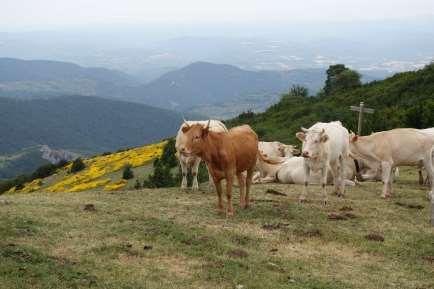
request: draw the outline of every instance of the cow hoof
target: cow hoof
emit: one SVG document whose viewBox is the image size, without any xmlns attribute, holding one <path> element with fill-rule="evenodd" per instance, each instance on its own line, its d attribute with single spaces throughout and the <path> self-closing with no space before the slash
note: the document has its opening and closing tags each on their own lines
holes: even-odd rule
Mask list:
<svg viewBox="0 0 434 289">
<path fill-rule="evenodd" d="M 300 197 L 298 201 L 299 201 L 300 204 L 302 204 L 306 202 L 306 198 L 302 197 L 304 198 Z"/>
<path fill-rule="evenodd" d="M 234 216 L 234 212 L 232 211 L 233 212 L 228 211 L 227 213 L 226 211 L 226 217 L 228 218 L 232 218 Z"/>
<path fill-rule="evenodd" d="M 383 194 L 382 197 L 383 199 L 387 199 L 391 197 L 391 195 L 387 194 Z"/>
<path fill-rule="evenodd" d="M 192 187 L 192 191 L 194 192 L 199 191 L 199 187 Z"/>
</svg>

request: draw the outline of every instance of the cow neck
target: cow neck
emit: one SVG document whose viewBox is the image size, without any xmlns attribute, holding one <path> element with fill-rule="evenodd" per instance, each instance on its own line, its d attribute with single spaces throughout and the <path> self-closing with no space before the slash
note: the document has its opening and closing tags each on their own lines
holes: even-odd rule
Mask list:
<svg viewBox="0 0 434 289">
<path fill-rule="evenodd" d="M 213 155 L 217 155 L 218 153 L 218 148 L 216 144 L 218 141 L 213 139 L 217 138 L 216 137 L 216 133 L 210 131 L 207 136 L 203 139 L 203 148 L 201 154 L 198 156 L 203 160 L 208 163 L 212 161 L 213 157 Z"/>
<path fill-rule="evenodd" d="M 372 143 L 366 142 L 367 138 L 369 138 L 369 136 L 359 136 L 357 141 L 353 142 L 352 143 L 356 151 L 356 156 L 363 159 L 372 159 L 377 160 Z M 368 147 L 368 148 L 365 147 L 369 146 Z"/>
</svg>

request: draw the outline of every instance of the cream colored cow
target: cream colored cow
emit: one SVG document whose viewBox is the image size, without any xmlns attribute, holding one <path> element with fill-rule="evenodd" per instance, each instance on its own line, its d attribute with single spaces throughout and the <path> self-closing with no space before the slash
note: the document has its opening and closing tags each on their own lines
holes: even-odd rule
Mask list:
<svg viewBox="0 0 434 289">
<path fill-rule="evenodd" d="M 350 134 L 350 154 L 358 159 L 361 159 L 369 163 L 381 164 L 382 180 L 384 184 L 383 189 L 383 199 L 392 196 L 392 180 L 391 173 L 393 168 L 405 165 L 419 166 L 422 162 L 426 169 L 430 179 L 433 179 L 434 172 L 432 156 L 434 143 L 434 139 L 416 129 L 394 129 L 392 130 L 375 133 L 368 136 L 358 136 L 354 134 Z M 430 195 L 434 190 L 434 185 L 432 185 Z"/>
</svg>

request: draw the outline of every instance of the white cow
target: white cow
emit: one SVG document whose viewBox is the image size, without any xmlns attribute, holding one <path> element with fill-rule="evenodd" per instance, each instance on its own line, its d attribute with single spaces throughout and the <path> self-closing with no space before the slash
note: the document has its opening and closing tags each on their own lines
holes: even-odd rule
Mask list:
<svg viewBox="0 0 434 289">
<path fill-rule="evenodd" d="M 327 203 L 327 194 L 326 187 L 328 171 L 329 169 L 333 177 L 333 182 L 335 187 L 335 191 L 338 196 L 343 196 L 345 191 L 344 174 L 344 161 L 349 155 L 349 134 L 347 129 L 343 127 L 340 121 L 336 121 L 328 123 L 323 123 L 319 122 L 308 129 L 302 128 L 303 131 L 296 134 L 297 138 L 302 141 L 302 156 L 304 160 L 305 179 L 303 192 L 300 197 L 300 201 L 304 201 L 306 198 L 309 179 L 311 172 L 315 172 L 319 171 L 321 175 L 321 183 L 324 199 L 324 203 Z"/>
<path fill-rule="evenodd" d="M 304 162 L 304 157 L 282 157 L 280 158 L 273 158 L 272 160 L 280 161 L 276 163 L 265 162 L 260 159 L 257 166 L 261 174 L 266 176 L 262 178 L 258 177 L 253 181 L 256 183 L 266 183 L 275 182 L 287 184 L 303 184 L 305 179 Z M 356 172 L 353 160 L 349 158 L 345 162 L 344 178 L 347 185 L 356 185 L 353 181 Z M 318 173 L 311 173 L 309 177 L 309 183 L 321 184 L 321 175 Z M 333 184 L 333 178 L 331 174 L 328 174 L 327 179 L 327 184 Z"/>
<path fill-rule="evenodd" d="M 419 184 L 424 185 L 422 184 L 427 184 L 429 183 L 428 174 L 426 180 L 424 181 L 422 170 L 423 170 L 423 166 L 422 163 L 419 169 Z M 434 128 L 429 128 L 425 129 L 421 129 L 420 131 L 425 134 L 429 135 L 430 137 L 434 138 Z M 433 159 L 434 157 L 434 152 L 433 154 Z"/>
<path fill-rule="evenodd" d="M 277 141 L 271 142 L 265 142 L 261 141 L 258 145 L 258 149 L 262 152 L 261 153 L 269 158 L 278 157 L 291 157 L 295 155 L 295 154 L 299 154 L 299 150 L 294 146 L 292 145 L 288 145 Z"/>
<path fill-rule="evenodd" d="M 391 197 L 392 192 L 392 182 L 391 173 L 393 168 L 404 165 L 410 165 L 419 166 L 422 162 L 427 171 L 431 181 L 433 179 L 434 171 L 432 159 L 433 157 L 434 139 L 416 129 L 395 129 L 387 131 L 379 132 L 366 136 L 358 136 L 351 133 L 350 140 L 350 152 L 352 156 L 362 159 L 369 163 L 381 163 L 382 179 L 384 184 L 383 189 L 383 198 Z M 434 190 L 434 184 L 432 184 L 431 194 Z"/>
<path fill-rule="evenodd" d="M 294 154 L 298 154 L 299 150 L 294 147 L 296 146 L 291 145 L 287 145 L 277 141 L 272 142 L 259 142 L 258 147 L 259 151 L 265 156 L 269 159 L 273 159 L 274 158 L 283 161 L 282 157 L 293 157 Z M 270 170 L 264 169 L 264 164 L 266 167 L 267 162 L 265 162 L 258 156 L 256 167 L 257 172 L 253 175 L 253 182 L 256 183 L 273 182 L 275 179 L 275 175 L 274 168 L 268 169 Z"/>
<path fill-rule="evenodd" d="M 187 189 L 187 179 L 188 169 L 191 169 L 192 174 L 193 178 L 192 190 L 198 190 L 199 186 L 197 176 L 199 167 L 201 160 L 200 158 L 194 155 L 187 155 L 181 151 L 185 142 L 185 136 L 182 130 L 183 127 L 188 125 L 190 126 L 194 124 L 201 124 L 205 127 L 208 123 L 208 120 L 204 121 L 184 121 L 177 133 L 175 146 L 177 151 L 177 155 L 181 166 L 182 174 L 182 178 L 181 189 Z M 226 126 L 220 121 L 216 120 L 211 120 L 209 126 L 211 131 L 216 132 L 226 132 L 227 130 Z M 213 181 L 210 175 L 209 180 L 209 188 L 212 189 L 213 187 Z"/>
</svg>

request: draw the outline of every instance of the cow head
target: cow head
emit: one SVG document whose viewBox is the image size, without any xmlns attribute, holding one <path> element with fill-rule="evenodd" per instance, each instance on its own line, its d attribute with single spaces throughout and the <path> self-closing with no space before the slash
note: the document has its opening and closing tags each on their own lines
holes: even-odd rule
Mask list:
<svg viewBox="0 0 434 289">
<path fill-rule="evenodd" d="M 203 152 L 203 145 L 204 139 L 208 136 L 210 124 L 209 120 L 206 126 L 200 125 L 202 124 L 185 125 L 181 128 L 184 135 L 184 140 L 185 140 L 179 149 L 181 154 L 188 156 L 191 155 L 197 155 Z"/>
<path fill-rule="evenodd" d="M 278 150 L 280 154 L 281 157 L 291 157 L 295 155 L 300 154 L 300 152 L 295 146 L 279 143 Z"/>
<path fill-rule="evenodd" d="M 323 145 L 329 138 L 324 129 L 320 131 L 309 130 L 302 127 L 302 132 L 297 132 L 296 136 L 302 143 L 302 157 L 307 158 L 312 158 L 314 159 L 318 157 L 322 150 Z"/>
</svg>

